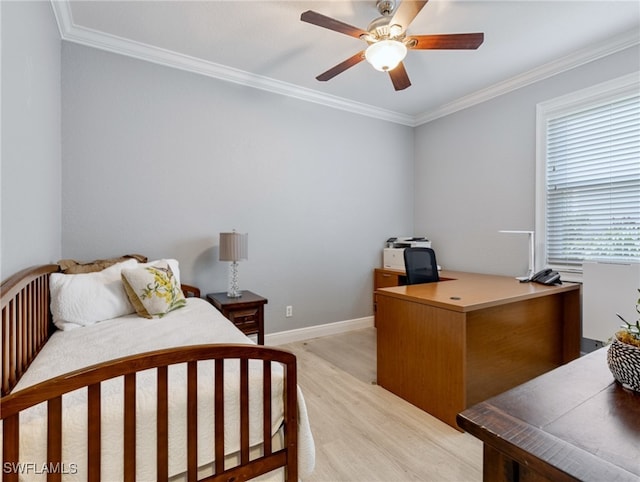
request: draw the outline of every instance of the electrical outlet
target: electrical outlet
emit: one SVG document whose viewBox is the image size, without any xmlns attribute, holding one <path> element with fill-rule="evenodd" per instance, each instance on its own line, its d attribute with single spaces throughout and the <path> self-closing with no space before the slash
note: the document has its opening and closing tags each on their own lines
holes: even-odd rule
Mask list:
<svg viewBox="0 0 640 482">
<path fill-rule="evenodd" d="M 293 315 L 293 309 L 291 305 L 287 305 L 289 306 L 286 306 L 286 310 L 285 315 L 287 317 L 292 317 Z"/>
</svg>

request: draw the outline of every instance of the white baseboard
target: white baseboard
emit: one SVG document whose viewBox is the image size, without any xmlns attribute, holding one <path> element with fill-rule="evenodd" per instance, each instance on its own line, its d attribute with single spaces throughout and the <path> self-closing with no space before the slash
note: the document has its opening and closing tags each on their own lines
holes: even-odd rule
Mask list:
<svg viewBox="0 0 640 482">
<path fill-rule="evenodd" d="M 313 338 L 337 334 L 347 332 L 353 330 L 374 326 L 374 317 L 370 316 L 356 319 L 337 322 L 290 330 L 269 334 L 265 334 L 265 345 L 274 346 L 306 340 Z"/>
</svg>

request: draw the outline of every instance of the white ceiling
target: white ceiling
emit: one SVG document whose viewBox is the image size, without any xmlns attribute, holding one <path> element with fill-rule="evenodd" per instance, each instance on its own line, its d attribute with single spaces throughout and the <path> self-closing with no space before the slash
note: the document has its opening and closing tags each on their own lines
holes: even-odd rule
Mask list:
<svg viewBox="0 0 640 482">
<path fill-rule="evenodd" d="M 395 91 L 387 74 L 375 70 L 364 61 L 327 82 L 317 82 L 316 76 L 367 46 L 361 40 L 300 21 L 301 12 L 312 10 L 363 29 L 379 15 L 374 0 L 276 1 L 267 0 L 249 1 L 54 1 L 53 5 L 64 39 L 288 95 L 409 125 L 415 125 L 605 55 L 640 43 L 640 0 L 541 1 L 531 0 L 487 1 L 430 0 L 409 27 L 409 34 L 426 34 L 484 32 L 485 40 L 478 50 L 409 51 L 405 65 L 413 86 L 403 91 Z"/>
</svg>

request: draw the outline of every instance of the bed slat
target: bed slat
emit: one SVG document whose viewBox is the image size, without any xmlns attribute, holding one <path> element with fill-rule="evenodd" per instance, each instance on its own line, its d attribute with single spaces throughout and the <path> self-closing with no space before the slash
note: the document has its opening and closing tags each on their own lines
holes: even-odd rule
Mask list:
<svg viewBox="0 0 640 482">
<path fill-rule="evenodd" d="M 215 472 L 218 474 L 224 471 L 224 456 L 225 450 L 224 431 L 217 428 L 224 426 L 224 359 L 215 360 L 214 401 L 215 447 Z"/>
<path fill-rule="evenodd" d="M 2 308 L 2 368 L 3 366 L 2 375 L 2 393 L 5 394 L 5 387 L 10 387 L 11 385 L 9 379 L 11 371 L 9 367 L 10 362 L 9 345 L 10 347 L 9 340 L 10 312 L 10 306 Z"/>
<path fill-rule="evenodd" d="M 31 290 L 29 294 L 30 303 L 32 307 L 31 309 L 33 313 L 35 313 L 37 321 L 38 320 L 42 319 L 43 314 L 41 310 L 41 306 L 40 301 L 42 293 L 43 287 L 41 280 L 41 278 L 37 278 L 31 285 Z M 42 325 L 43 324 L 38 323 L 38 336 L 36 341 L 39 346 L 41 342 L 46 335 L 47 327 Z"/>
<path fill-rule="evenodd" d="M 37 292 L 38 314 L 39 319 L 44 320 L 49 320 L 49 306 L 48 302 L 49 298 L 49 276 L 38 278 L 37 282 L 38 284 Z M 42 323 L 41 325 L 42 332 L 42 336 L 40 340 L 39 346 L 43 346 L 49 336 L 50 327 L 48 323 Z"/>
<path fill-rule="evenodd" d="M 272 451 L 271 431 L 272 421 L 271 414 L 272 416 L 271 397 L 271 362 L 266 359 L 263 363 L 263 434 L 264 448 L 263 452 L 265 456 L 271 455 Z"/>
<path fill-rule="evenodd" d="M 17 343 L 19 350 L 19 368 L 17 378 L 20 378 L 23 372 L 23 368 L 27 366 L 28 362 L 28 338 L 26 335 L 28 332 L 27 325 L 28 327 L 28 321 L 26 315 L 25 316 L 23 293 L 19 293 L 16 297 L 15 301 L 16 305 L 15 307 L 17 315 L 16 320 L 18 325 L 17 336 L 18 336 Z"/>
<path fill-rule="evenodd" d="M 32 290 L 33 284 L 29 284 L 25 289 L 23 293 L 25 311 L 24 315 L 28 322 L 29 330 L 26 337 L 30 346 L 28 354 L 30 356 L 33 354 L 38 352 L 38 345 L 40 337 L 39 330 L 39 321 L 36 316 L 29 316 L 28 313 L 36 313 L 33 308 L 31 292 Z"/>
<path fill-rule="evenodd" d="M 248 359 L 241 359 L 240 362 L 240 420 L 241 418 L 240 428 L 241 464 L 247 464 L 249 461 L 249 387 L 248 364 Z"/>
<path fill-rule="evenodd" d="M 3 468 L 8 464 L 12 467 L 17 467 L 19 459 L 19 413 L 3 419 Z M 7 472 L 3 469 L 3 482 L 17 482 L 19 471 L 15 470 Z"/>
<path fill-rule="evenodd" d="M 88 470 L 88 482 L 99 482 L 101 475 L 101 384 L 93 384 L 88 386 L 88 452 L 87 456 Z"/>
<path fill-rule="evenodd" d="M 168 371 L 167 366 L 160 366 L 157 371 L 157 465 L 157 478 L 158 482 L 164 482 L 168 480 Z"/>
<path fill-rule="evenodd" d="M 48 413 L 47 436 L 47 462 L 51 468 L 61 466 L 62 458 L 62 396 L 58 396 L 49 400 L 47 406 Z M 47 482 L 61 482 L 61 470 L 50 470 L 47 474 Z"/>
<path fill-rule="evenodd" d="M 297 450 L 298 442 L 297 419 L 298 415 L 297 410 L 297 405 L 285 403 L 285 427 L 295 427 L 296 429 L 289 432 L 285 442 L 287 446 L 287 462 L 285 467 L 286 475 L 286 479 L 290 481 L 298 481 L 298 465 Z M 297 400 L 297 365 L 293 363 L 285 373 L 285 400 Z"/>
<path fill-rule="evenodd" d="M 197 363 L 191 360 L 187 365 L 187 456 L 187 469 L 188 471 L 187 478 L 189 482 L 193 482 L 197 481 Z"/>
<path fill-rule="evenodd" d="M 8 335 L 9 373 L 9 383 L 12 387 L 17 383 L 19 362 L 16 351 L 16 320 L 15 299 L 9 304 L 8 311 Z"/>
<path fill-rule="evenodd" d="M 136 471 L 136 373 L 130 373 L 125 375 L 124 380 L 124 471 L 124 482 L 134 482 Z"/>
</svg>

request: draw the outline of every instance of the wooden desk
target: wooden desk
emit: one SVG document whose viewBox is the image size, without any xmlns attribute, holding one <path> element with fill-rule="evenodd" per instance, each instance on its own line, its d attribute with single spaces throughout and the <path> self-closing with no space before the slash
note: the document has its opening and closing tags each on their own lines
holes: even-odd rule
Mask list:
<svg viewBox="0 0 640 482">
<path fill-rule="evenodd" d="M 377 362 L 377 380 L 378 384 L 456 428 L 456 415 L 467 407 L 498 394 L 578 357 L 580 340 L 580 285 L 571 283 L 558 286 L 546 286 L 533 283 L 521 283 L 511 277 L 442 271 L 441 277 L 449 280 L 426 284 L 376 289 Z"/>
<path fill-rule="evenodd" d="M 616 481 L 640 481 L 640 394 L 625 389 L 615 381 L 608 368 L 606 360 L 607 347 L 601 349 L 498 396 L 467 409 L 458 416 L 458 425 L 484 442 L 483 480 L 488 481 L 542 481 L 551 480 Z"/>
</svg>

